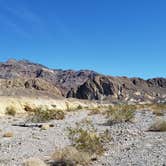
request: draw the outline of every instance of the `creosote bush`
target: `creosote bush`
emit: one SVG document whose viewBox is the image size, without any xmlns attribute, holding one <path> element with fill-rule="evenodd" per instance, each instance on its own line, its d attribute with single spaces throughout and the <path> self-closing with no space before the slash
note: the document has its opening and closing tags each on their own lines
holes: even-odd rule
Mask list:
<svg viewBox="0 0 166 166">
<path fill-rule="evenodd" d="M 16 115 L 16 111 L 15 107 L 11 106 L 9 107 L 7 107 L 6 110 L 6 114 L 8 115 L 15 116 Z"/>
<path fill-rule="evenodd" d="M 34 109 L 33 111 L 33 115 L 31 121 L 36 122 L 44 122 L 55 119 L 58 120 L 64 119 L 65 115 L 65 114 L 62 110 L 50 109 L 44 109 L 39 107 L 39 108 Z"/>
<path fill-rule="evenodd" d="M 111 136 L 107 133 L 109 132 L 105 132 L 101 134 L 98 134 L 97 131 L 91 122 L 92 121 L 90 121 L 86 119 L 82 124 L 75 124 L 78 126 L 74 128 L 68 128 L 68 134 L 69 138 L 71 141 L 73 146 L 78 150 L 89 154 L 90 155 L 97 154 L 95 155 L 100 155 L 106 150 L 104 147 L 104 143 L 111 140 Z"/>
<path fill-rule="evenodd" d="M 103 145 L 102 145 L 100 140 L 101 140 L 100 136 L 95 133 L 96 132 L 91 132 L 81 128 L 77 128 L 79 129 L 69 129 L 69 133 L 70 137 L 69 138 L 71 139 L 74 146 L 77 149 L 81 151 L 86 152 L 92 155 L 92 154 L 96 153 L 97 154 L 102 154 L 104 151 Z"/>
<path fill-rule="evenodd" d="M 115 106 L 110 106 L 108 111 L 106 111 L 106 114 L 107 118 L 110 118 L 107 123 L 111 125 L 111 124 L 115 123 L 126 122 L 130 121 L 134 116 L 134 113 L 136 109 L 136 106 L 132 105 L 119 105 Z"/>
</svg>

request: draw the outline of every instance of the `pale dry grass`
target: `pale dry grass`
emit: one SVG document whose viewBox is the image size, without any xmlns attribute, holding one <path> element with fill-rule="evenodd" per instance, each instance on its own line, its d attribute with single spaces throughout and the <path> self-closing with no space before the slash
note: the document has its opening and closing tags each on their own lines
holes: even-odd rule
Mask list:
<svg viewBox="0 0 166 166">
<path fill-rule="evenodd" d="M 31 158 L 27 160 L 26 160 L 23 165 L 24 166 L 49 166 L 47 165 L 41 160 L 37 158 Z"/>
<path fill-rule="evenodd" d="M 58 165 L 73 166 L 80 165 L 84 166 L 88 165 L 88 164 L 91 159 L 88 153 L 83 152 L 79 151 L 74 147 L 70 146 L 69 146 L 67 147 L 66 147 L 62 149 L 55 151 L 53 155 L 52 154 L 52 159 L 54 160 L 53 164 L 56 165 L 60 164 Z"/>
<path fill-rule="evenodd" d="M 158 120 L 155 122 L 149 127 L 148 131 L 161 132 L 165 132 L 166 130 L 166 121 L 164 120 Z"/>
</svg>

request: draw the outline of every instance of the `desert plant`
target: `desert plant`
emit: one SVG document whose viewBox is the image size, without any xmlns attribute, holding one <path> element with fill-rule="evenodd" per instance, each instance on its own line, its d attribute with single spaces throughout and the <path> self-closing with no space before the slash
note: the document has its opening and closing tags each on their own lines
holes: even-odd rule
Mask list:
<svg viewBox="0 0 166 166">
<path fill-rule="evenodd" d="M 65 115 L 65 113 L 61 110 L 47 109 L 38 108 L 34 109 L 34 115 L 33 115 L 31 120 L 34 122 L 44 122 L 55 119 L 57 120 L 64 119 Z"/>
<path fill-rule="evenodd" d="M 164 116 L 164 112 L 166 111 L 166 104 L 161 104 L 157 103 L 159 104 L 153 104 L 150 106 L 149 106 L 151 109 L 153 113 L 154 114 L 158 116 Z"/>
<path fill-rule="evenodd" d="M 15 107 L 11 106 L 9 107 L 7 107 L 6 110 L 6 114 L 8 115 L 15 116 L 16 115 L 16 111 Z"/>
<path fill-rule="evenodd" d="M 100 140 L 101 140 L 101 137 L 95 132 L 89 131 L 85 129 L 81 128 L 76 128 L 72 129 L 71 128 L 67 129 L 69 130 L 69 137 L 72 142 L 73 146 L 77 148 L 76 149 L 87 153 L 91 154 L 91 155 L 95 153 L 98 154 L 102 154 L 104 152 L 104 148 Z"/>
<path fill-rule="evenodd" d="M 157 116 L 164 116 L 164 112 L 161 110 L 155 109 L 151 111 L 153 112 L 153 114 Z"/>
<path fill-rule="evenodd" d="M 115 106 L 110 106 L 108 111 L 106 112 L 107 118 L 111 118 L 106 122 L 109 124 L 124 122 L 127 122 L 131 120 L 134 116 L 134 112 L 136 108 L 135 106 L 131 105 L 119 105 Z"/>
<path fill-rule="evenodd" d="M 24 108 L 25 111 L 29 113 L 32 112 L 34 112 L 34 109 L 28 105 L 25 105 Z"/>
<path fill-rule="evenodd" d="M 26 160 L 23 165 L 24 166 L 47 166 L 43 161 L 37 158 L 31 158 L 27 160 Z"/>
<path fill-rule="evenodd" d="M 164 120 L 158 120 L 152 124 L 148 130 L 148 131 L 161 132 L 162 132 L 166 131 L 166 121 Z"/>
<path fill-rule="evenodd" d="M 7 138 L 12 137 L 14 136 L 13 132 L 7 132 L 5 133 L 4 133 L 3 137 L 9 137 Z"/>
<path fill-rule="evenodd" d="M 90 160 L 91 159 L 88 153 L 83 152 L 79 151 L 74 147 L 70 146 L 66 147 L 62 149 L 56 151 L 52 156 L 53 161 L 54 165 L 64 165 L 69 166 L 82 165 L 86 166 Z"/>
<path fill-rule="evenodd" d="M 83 109 L 84 108 L 80 105 L 78 105 L 77 108 L 79 110 Z"/>
<path fill-rule="evenodd" d="M 87 115 L 93 115 L 102 113 L 100 112 L 102 111 L 98 108 L 93 108 L 89 109 L 90 111 L 91 112 Z"/>
</svg>

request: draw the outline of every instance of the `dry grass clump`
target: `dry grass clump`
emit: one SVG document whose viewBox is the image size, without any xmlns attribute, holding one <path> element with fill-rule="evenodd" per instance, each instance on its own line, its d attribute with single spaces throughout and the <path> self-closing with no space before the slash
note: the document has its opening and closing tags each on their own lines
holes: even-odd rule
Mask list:
<svg viewBox="0 0 166 166">
<path fill-rule="evenodd" d="M 101 112 L 100 108 L 93 108 L 89 109 L 90 111 L 91 112 L 87 115 L 91 115 L 100 114 Z"/>
<path fill-rule="evenodd" d="M 65 113 L 61 110 L 52 109 L 48 109 L 36 108 L 35 110 L 34 108 L 33 115 L 31 121 L 34 122 L 44 122 L 55 119 L 58 120 L 64 119 L 65 115 Z"/>
<path fill-rule="evenodd" d="M 155 114 L 157 116 L 164 116 L 164 112 L 161 110 L 156 109 L 152 110 L 153 114 Z"/>
<path fill-rule="evenodd" d="M 12 106 L 8 107 L 6 109 L 6 115 L 15 116 L 16 114 L 16 108 Z"/>
<path fill-rule="evenodd" d="M 152 109 L 153 114 L 155 114 L 157 116 L 164 116 L 164 112 L 166 111 L 166 104 L 154 104 L 149 107 Z"/>
<path fill-rule="evenodd" d="M 107 123 L 110 125 L 114 123 L 126 122 L 131 121 L 131 120 L 134 116 L 134 111 L 135 113 L 136 107 L 133 105 L 118 105 L 116 106 L 110 106 L 108 111 L 106 112 L 107 118 L 110 118 Z"/>
<path fill-rule="evenodd" d="M 31 158 L 27 160 L 26 160 L 23 165 L 24 166 L 47 166 L 43 161 L 37 158 Z"/>
<path fill-rule="evenodd" d="M 52 155 L 52 157 L 53 161 L 54 159 L 53 164 L 58 166 L 62 165 L 69 166 L 74 166 L 78 165 L 87 166 L 87 165 L 91 159 L 91 158 L 88 153 L 82 152 L 83 151 L 78 151 L 75 147 L 69 146 L 67 147 L 66 147 L 57 151 Z"/>
<path fill-rule="evenodd" d="M 161 132 L 165 132 L 166 130 L 166 121 L 164 120 L 156 120 L 158 121 L 154 122 L 154 124 L 152 124 L 148 130 L 148 131 Z"/>
<path fill-rule="evenodd" d="M 14 136 L 13 132 L 8 132 L 4 133 L 3 137 L 9 138 Z"/>
<path fill-rule="evenodd" d="M 32 112 L 34 112 L 34 109 L 28 105 L 25 105 L 24 108 L 25 111 L 29 113 Z"/>
</svg>

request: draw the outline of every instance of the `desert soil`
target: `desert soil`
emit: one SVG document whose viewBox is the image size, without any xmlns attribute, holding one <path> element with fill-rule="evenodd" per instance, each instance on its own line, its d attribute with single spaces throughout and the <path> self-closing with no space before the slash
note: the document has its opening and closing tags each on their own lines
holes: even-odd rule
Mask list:
<svg viewBox="0 0 166 166">
<path fill-rule="evenodd" d="M 42 130 L 37 127 L 27 127 L 13 126 L 13 124 L 18 124 L 22 123 L 26 120 L 21 117 L 9 117 L 5 116 L 0 118 L 0 166 L 22 166 L 24 161 L 31 157 L 41 158 L 39 159 L 45 160 L 49 159 L 52 153 L 59 149 L 71 144 L 70 140 L 68 138 L 66 128 L 69 127 L 76 127 L 76 122 L 80 122 L 87 118 L 91 120 L 97 130 L 97 132 L 101 133 L 107 129 L 108 129 L 112 137 L 112 141 L 105 145 L 107 149 L 103 156 L 99 157 L 97 161 L 95 161 L 90 165 L 97 166 L 162 166 L 166 165 L 166 132 L 146 132 L 149 127 L 156 119 L 161 118 L 166 120 L 166 116 L 158 117 L 154 115 L 149 111 L 137 111 L 134 119 L 132 123 L 131 122 L 115 124 L 111 126 L 104 125 L 107 119 L 103 115 L 99 114 L 95 115 L 88 115 L 88 111 L 83 110 L 81 111 L 68 113 L 64 120 L 54 120 L 47 123 L 55 125 L 47 130 Z M 13 137 L 7 138 L 3 137 L 5 132 L 13 132 Z"/>
</svg>

